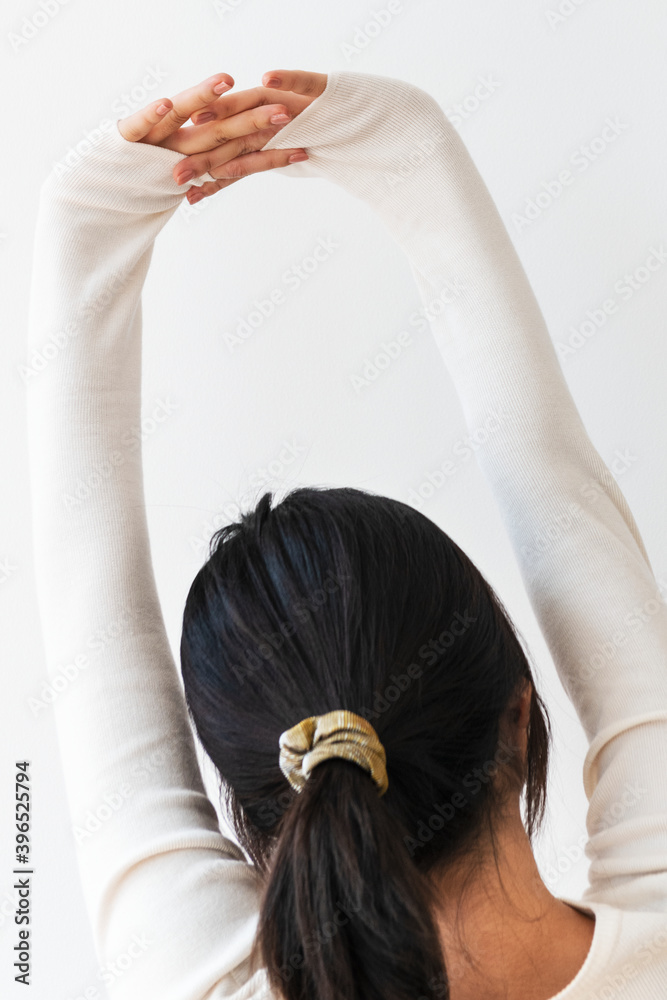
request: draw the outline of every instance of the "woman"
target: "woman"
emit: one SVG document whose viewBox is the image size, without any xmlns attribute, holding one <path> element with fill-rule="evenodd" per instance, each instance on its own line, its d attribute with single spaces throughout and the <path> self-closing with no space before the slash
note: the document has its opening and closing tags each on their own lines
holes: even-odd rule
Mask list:
<svg viewBox="0 0 667 1000">
<path fill-rule="evenodd" d="M 234 83 L 225 73 L 119 121 L 65 177 L 49 176 L 41 189 L 30 316 L 31 346 L 62 345 L 28 388 L 36 564 L 47 657 L 56 713 L 84 890 L 110 995 L 120 998 L 252 998 L 402 1000 L 430 997 L 530 1000 L 659 997 L 667 984 L 667 613 L 635 521 L 617 485 L 588 437 L 562 375 L 543 317 L 496 207 L 457 133 L 429 94 L 403 81 L 365 74 L 277 71 L 264 75 L 264 87 L 217 97 Z M 540 879 L 530 842 L 543 814 L 549 743 L 549 723 L 521 644 L 497 595 L 459 547 L 438 527 L 406 504 L 354 489 L 297 489 L 271 509 L 271 495 L 218 533 L 187 597 L 180 645 L 185 701 L 165 633 L 149 552 L 139 449 L 131 445 L 140 414 L 141 292 L 156 236 L 182 201 L 212 194 L 246 174 L 272 168 L 325 177 L 372 206 L 407 254 L 444 361 L 455 382 L 471 433 L 495 413 L 500 424 L 477 455 L 503 516 L 535 613 L 591 745 L 584 763 L 591 881 L 582 901 L 552 895 Z M 187 713 L 220 774 L 243 852 L 223 835 L 202 785 Z"/>
</svg>

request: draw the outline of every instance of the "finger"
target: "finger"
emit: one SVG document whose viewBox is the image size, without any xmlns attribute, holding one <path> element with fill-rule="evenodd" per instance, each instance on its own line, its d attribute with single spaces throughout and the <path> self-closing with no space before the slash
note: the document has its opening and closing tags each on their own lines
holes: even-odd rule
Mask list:
<svg viewBox="0 0 667 1000">
<path fill-rule="evenodd" d="M 263 85 L 270 89 L 275 89 L 291 91 L 313 98 L 322 94 L 326 86 L 328 77 L 326 74 L 294 70 L 276 70 L 265 73 L 262 78 Z"/>
<path fill-rule="evenodd" d="M 165 98 L 156 101 L 144 108 L 117 122 L 118 129 L 123 137 L 129 141 L 136 142 L 143 138 L 151 131 L 155 124 L 160 122 L 171 109 L 171 99 Z"/>
<path fill-rule="evenodd" d="M 211 151 L 186 158 L 178 163 L 173 170 L 174 177 L 178 184 L 188 183 L 195 177 L 201 176 L 207 173 L 213 177 L 227 176 L 222 168 L 231 161 L 255 151 L 261 150 L 266 144 L 279 130 L 274 127 L 241 137 Z M 281 151 L 287 155 L 303 151 L 301 147 Z"/>
<path fill-rule="evenodd" d="M 223 188 L 226 187 L 240 179 L 241 178 L 234 178 L 232 179 L 223 179 L 205 183 L 199 187 L 193 187 L 188 190 L 186 197 L 190 205 L 193 205 L 205 198 L 213 195 Z"/>
<path fill-rule="evenodd" d="M 282 126 L 273 126 L 231 140 L 210 150 L 189 156 L 177 163 L 173 170 L 174 179 L 180 184 L 185 183 L 208 172 L 213 176 L 212 171 L 232 159 L 250 152 L 260 150 L 279 131 Z"/>
<path fill-rule="evenodd" d="M 176 95 L 171 101 L 172 107 L 158 126 L 152 130 L 150 141 L 155 144 L 159 143 L 178 129 L 197 111 L 205 107 L 213 101 L 224 91 L 233 86 L 235 80 L 227 73 L 218 73 L 199 84 L 183 91 Z"/>
<path fill-rule="evenodd" d="M 308 159 L 308 155 L 304 149 L 276 150 L 263 150 L 249 153 L 235 158 L 214 169 L 211 175 L 218 179 L 239 179 L 255 173 L 286 166 L 293 162 L 300 162 Z"/>
<path fill-rule="evenodd" d="M 193 124 L 198 125 L 216 119 L 222 119 L 251 108 L 275 103 L 276 92 L 263 87 L 258 87 L 247 91 L 240 91 L 236 93 L 227 93 L 221 98 L 204 109 L 191 117 Z M 308 106 L 312 99 L 303 96 L 290 91 L 283 91 L 281 95 L 284 103 L 290 113 L 294 116 L 298 114 Z"/>
<path fill-rule="evenodd" d="M 163 145 L 189 155 L 213 149 L 239 137 L 275 126 L 284 127 L 292 117 L 283 104 L 273 104 L 265 107 L 254 108 L 234 116 L 202 125 L 189 127 L 176 132 L 163 141 Z"/>
<path fill-rule="evenodd" d="M 191 116 L 192 124 L 200 124 L 203 115 L 210 113 L 216 118 L 224 118 L 255 107 L 275 101 L 275 94 L 263 87 L 257 87 L 234 93 L 227 93 Z"/>
</svg>

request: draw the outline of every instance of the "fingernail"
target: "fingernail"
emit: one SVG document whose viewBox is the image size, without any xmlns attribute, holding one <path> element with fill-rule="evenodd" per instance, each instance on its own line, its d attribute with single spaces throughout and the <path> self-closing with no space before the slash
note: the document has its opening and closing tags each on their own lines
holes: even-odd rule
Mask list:
<svg viewBox="0 0 667 1000">
<path fill-rule="evenodd" d="M 271 123 L 277 124 L 281 124 L 286 123 L 290 121 L 290 116 L 286 114 L 274 114 L 270 119 Z"/>
<path fill-rule="evenodd" d="M 218 94 L 221 94 L 224 90 L 229 89 L 230 85 L 225 82 L 221 82 L 213 87 L 213 91 Z"/>
<path fill-rule="evenodd" d="M 195 172 L 191 170 L 187 170 L 180 174 L 177 179 L 177 184 L 182 184 L 186 182 L 195 176 Z"/>
<path fill-rule="evenodd" d="M 278 86 L 282 83 L 281 78 L 275 77 L 270 77 L 266 84 L 267 87 L 273 87 Z"/>
<path fill-rule="evenodd" d="M 161 115 L 165 114 L 166 112 L 170 110 L 169 107 L 164 104 L 162 104 L 157 107 L 157 113 Z"/>
<path fill-rule="evenodd" d="M 215 119 L 215 114 L 211 112 L 207 112 L 197 116 L 195 124 L 199 124 Z"/>
<path fill-rule="evenodd" d="M 308 159 L 308 155 L 304 152 L 293 153 L 288 159 L 289 164 L 290 163 L 302 161 Z"/>
</svg>

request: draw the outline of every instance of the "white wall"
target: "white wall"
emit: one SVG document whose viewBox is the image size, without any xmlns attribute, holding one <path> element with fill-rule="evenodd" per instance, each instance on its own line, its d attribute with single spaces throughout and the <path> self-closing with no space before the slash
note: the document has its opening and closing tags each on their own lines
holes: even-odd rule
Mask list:
<svg viewBox="0 0 667 1000">
<path fill-rule="evenodd" d="M 33 1000 L 104 997 L 79 886 L 51 710 L 34 713 L 27 704 L 45 679 L 33 590 L 21 378 L 37 189 L 53 164 L 103 119 L 126 116 L 119 104 L 153 69 L 162 80 L 137 98 L 137 107 L 224 70 L 235 76 L 237 90 L 254 85 L 268 68 L 351 69 L 408 79 L 432 93 L 452 117 L 499 206 L 546 316 L 554 341 L 560 344 L 611 296 L 619 309 L 562 360 L 565 374 L 594 443 L 616 474 L 640 526 L 657 576 L 667 580 L 665 333 L 667 266 L 630 294 L 623 279 L 642 265 L 652 247 L 667 248 L 665 69 L 666 8 L 656 0 L 637 6 L 614 0 L 477 0 L 404 0 L 388 25 L 363 48 L 357 30 L 385 5 L 382 0 L 193 2 L 120 0 L 99 5 L 76 0 L 14 0 L 2 10 L 3 143 L 0 224 L 4 325 L 1 381 L 3 486 L 0 495 L 0 604 L 3 692 L 0 708 L 0 991 L 7 999 L 24 995 L 13 979 L 11 900 L 13 761 L 32 760 L 34 809 Z M 173 218 L 158 239 L 144 294 L 146 407 L 168 397 L 175 408 L 144 445 L 147 498 L 156 573 L 175 656 L 185 591 L 203 558 L 196 539 L 208 539 L 224 506 L 257 498 L 256 477 L 292 441 L 299 454 L 269 479 L 279 492 L 296 484 L 354 485 L 408 501 L 466 432 L 457 398 L 432 341 L 408 323 L 420 303 L 405 260 L 369 209 L 330 184 L 262 174 L 243 181 Z M 577 896 L 585 886 L 587 860 L 582 859 L 586 801 L 580 782 L 586 742 L 541 638 L 491 495 L 475 465 L 468 463 L 421 508 L 456 539 L 498 588 L 532 650 L 557 733 L 549 820 L 539 846 L 540 863 L 553 893 Z M 288 299 L 233 353 L 222 337 L 277 286 Z M 411 343 L 374 382 L 355 392 L 350 377 L 403 329 L 412 330 Z M 298 289 L 288 289 L 281 276 L 310 253 L 319 239 L 332 240 L 338 247 Z M 524 227 L 515 219 L 566 168 L 573 180 Z M 610 117 L 620 132 L 610 143 L 596 142 Z"/>
</svg>

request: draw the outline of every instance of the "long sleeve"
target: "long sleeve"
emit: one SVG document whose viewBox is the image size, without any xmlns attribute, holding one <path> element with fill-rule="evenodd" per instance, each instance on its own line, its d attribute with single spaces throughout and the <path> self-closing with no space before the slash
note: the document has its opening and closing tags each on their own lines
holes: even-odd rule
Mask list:
<svg viewBox="0 0 667 1000">
<path fill-rule="evenodd" d="M 334 71 L 323 94 L 263 148 L 306 147 L 310 158 L 291 174 L 327 178 L 371 206 L 405 252 L 431 322 L 433 336 L 455 385 L 471 433 L 500 413 L 477 456 L 503 518 L 532 605 L 564 688 L 573 702 L 590 745 L 582 769 L 589 805 L 587 817 L 590 884 L 584 897 L 622 908 L 667 910 L 667 612 L 637 526 L 618 485 L 589 438 L 562 373 L 544 318 L 494 201 L 456 130 L 433 98 L 418 87 L 392 78 Z"/>
<path fill-rule="evenodd" d="M 169 645 L 156 591 L 145 516 L 141 455 L 141 293 L 156 237 L 180 204 L 184 193 L 170 172 L 183 155 L 164 148 L 124 140 L 115 123 L 66 175 L 49 174 L 41 187 L 35 237 L 29 320 L 29 356 L 43 361 L 30 365 L 27 387 L 29 458 L 32 490 L 35 573 L 46 660 L 83 890 L 100 962 L 100 979 L 116 1000 L 191 1000 L 250 995 L 246 964 L 256 927 L 260 886 L 255 872 L 236 845 L 221 834 L 214 807 L 205 794 L 179 678 Z"/>
</svg>

